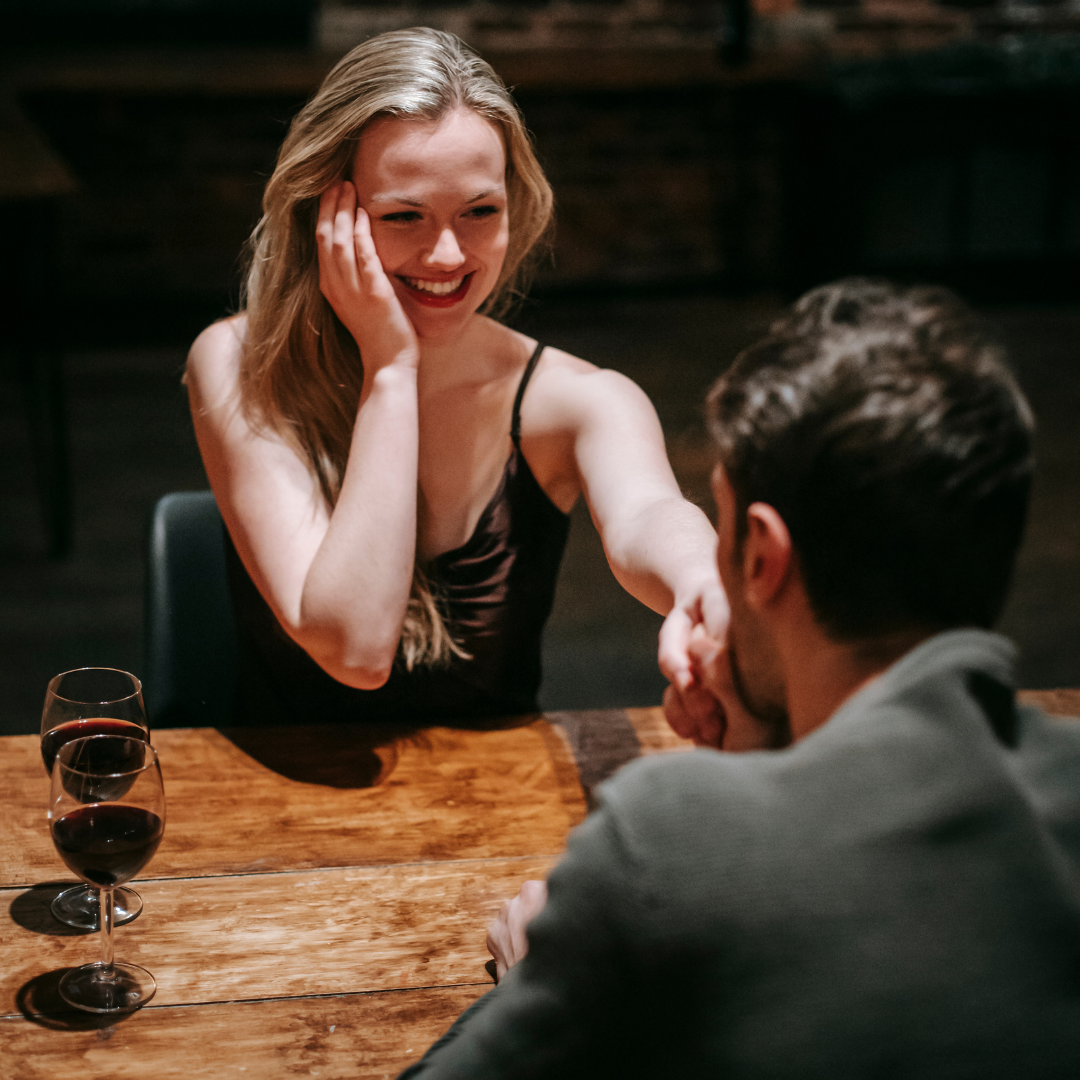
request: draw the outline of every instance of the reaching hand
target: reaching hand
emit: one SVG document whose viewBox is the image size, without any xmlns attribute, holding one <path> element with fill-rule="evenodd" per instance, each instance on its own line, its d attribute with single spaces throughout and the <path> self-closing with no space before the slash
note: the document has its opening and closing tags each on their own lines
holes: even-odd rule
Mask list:
<svg viewBox="0 0 1080 1080">
<path fill-rule="evenodd" d="M 726 640 L 729 611 L 727 600 L 718 578 L 706 582 L 695 592 L 675 604 L 660 631 L 658 665 L 671 684 L 664 695 L 665 714 L 673 730 L 682 737 L 693 740 L 699 746 L 719 747 L 724 735 L 725 715 L 723 705 L 703 685 L 700 659 L 694 655 L 695 643 L 699 651 L 707 642 L 710 653 L 720 649 L 717 643 Z"/>
<path fill-rule="evenodd" d="M 696 632 L 702 632 L 715 642 L 723 642 L 726 638 L 729 615 L 729 605 L 717 575 L 683 598 L 677 598 L 660 631 L 658 661 L 662 673 L 682 692 L 691 688 L 696 682 L 690 648 L 692 637 Z"/>
<path fill-rule="evenodd" d="M 529 880 L 524 883 L 517 896 L 503 905 L 498 915 L 488 929 L 486 944 L 496 963 L 496 982 L 500 981 L 511 967 L 524 958 L 528 951 L 526 928 L 531 919 L 544 908 L 547 898 L 547 889 L 545 881 Z"/>
<path fill-rule="evenodd" d="M 673 679 L 664 694 L 663 705 L 666 719 L 676 734 L 701 746 L 720 748 L 726 732 L 727 720 L 724 705 L 709 686 L 707 667 L 715 662 L 723 648 L 709 636 L 702 623 L 697 623 L 687 636 L 686 647 L 688 678 L 677 681 Z"/>
<path fill-rule="evenodd" d="M 316 231 L 321 292 L 357 343 L 368 376 L 391 363 L 416 366 L 419 353 L 417 337 L 382 266 L 372 239 L 368 215 L 357 203 L 356 188 L 348 181 L 342 181 L 328 189 L 321 198 Z"/>
<path fill-rule="evenodd" d="M 687 690 L 681 690 L 674 684 L 670 685 L 664 696 L 665 716 L 675 732 L 685 738 L 691 739 L 698 745 L 734 752 L 774 748 L 776 744 L 776 727 L 749 712 L 736 686 L 729 647 L 714 642 L 700 626 L 694 628 L 688 648 L 695 680 Z"/>
</svg>

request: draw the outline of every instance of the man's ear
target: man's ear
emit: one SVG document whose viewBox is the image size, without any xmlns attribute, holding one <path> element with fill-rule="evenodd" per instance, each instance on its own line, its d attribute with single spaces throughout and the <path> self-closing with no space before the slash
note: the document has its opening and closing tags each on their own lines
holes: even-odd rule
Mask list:
<svg viewBox="0 0 1080 1080">
<path fill-rule="evenodd" d="M 743 548 L 743 578 L 744 594 L 750 607 L 759 610 L 766 607 L 780 595 L 788 581 L 793 563 L 793 549 L 790 533 L 780 514 L 771 506 L 758 501 L 750 505 L 747 511 L 747 532 Z"/>
</svg>

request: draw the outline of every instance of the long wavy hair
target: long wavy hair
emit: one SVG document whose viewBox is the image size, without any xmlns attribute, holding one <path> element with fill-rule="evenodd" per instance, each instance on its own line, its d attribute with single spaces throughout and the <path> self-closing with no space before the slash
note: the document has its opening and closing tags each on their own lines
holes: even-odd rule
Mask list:
<svg viewBox="0 0 1080 1080">
<path fill-rule="evenodd" d="M 335 506 L 344 474 L 363 381 L 363 369 L 357 345 L 320 292 L 315 230 L 321 194 L 348 173 L 362 128 L 376 117 L 436 120 L 454 108 L 467 107 L 490 121 L 502 133 L 505 147 L 510 241 L 501 273 L 481 311 L 498 318 L 526 289 L 532 263 L 551 222 L 552 195 L 515 102 L 493 69 L 456 36 L 424 27 L 381 34 L 358 46 L 337 63 L 309 103 L 294 118 L 263 196 L 263 214 L 248 243 L 248 271 L 242 301 L 247 313 L 247 332 L 240 364 L 240 402 L 250 422 L 284 436 L 307 461 L 330 507 Z M 399 652 L 407 666 L 445 663 L 452 654 L 465 655 L 445 625 L 432 585 L 417 558 Z"/>
</svg>

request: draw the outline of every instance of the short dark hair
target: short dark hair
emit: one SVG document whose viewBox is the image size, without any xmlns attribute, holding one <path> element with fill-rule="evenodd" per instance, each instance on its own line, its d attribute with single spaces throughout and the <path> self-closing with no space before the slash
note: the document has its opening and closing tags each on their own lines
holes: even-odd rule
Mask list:
<svg viewBox="0 0 1080 1080">
<path fill-rule="evenodd" d="M 992 625 L 1004 603 L 1024 526 L 1034 465 L 1032 413 L 996 346 L 965 305 L 950 290 L 934 287 L 899 287 L 883 281 L 851 278 L 811 290 L 771 327 L 768 337 L 742 352 L 709 393 L 709 423 L 738 506 L 737 536 L 745 537 L 747 507 L 758 501 L 774 506 L 789 528 L 812 610 L 826 632 L 838 640 L 856 640 L 905 629 Z"/>
</svg>

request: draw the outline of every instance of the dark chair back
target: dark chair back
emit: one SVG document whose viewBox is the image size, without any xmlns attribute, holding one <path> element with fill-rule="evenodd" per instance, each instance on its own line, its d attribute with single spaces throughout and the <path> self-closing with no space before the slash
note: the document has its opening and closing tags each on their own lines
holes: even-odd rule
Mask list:
<svg viewBox="0 0 1080 1080">
<path fill-rule="evenodd" d="M 144 613 L 144 691 L 151 727 L 231 726 L 235 692 L 236 638 L 233 613 L 226 576 L 222 520 L 211 491 L 166 494 L 154 507 L 150 521 Z"/>
</svg>

